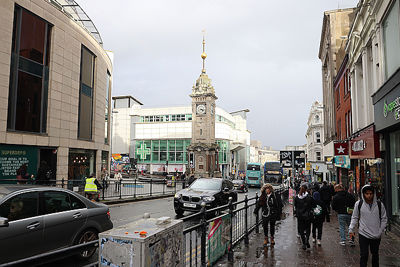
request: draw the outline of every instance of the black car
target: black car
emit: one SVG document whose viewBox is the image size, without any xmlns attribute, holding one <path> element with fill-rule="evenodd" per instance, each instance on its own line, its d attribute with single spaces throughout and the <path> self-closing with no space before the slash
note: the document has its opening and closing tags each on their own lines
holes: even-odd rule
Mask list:
<svg viewBox="0 0 400 267">
<path fill-rule="evenodd" d="M 111 229 L 113 225 L 110 219 L 109 209 L 105 204 L 91 202 L 86 198 L 76 193 L 66 189 L 49 187 L 37 187 L 14 185 L 0 185 L 0 264 L 25 258 L 74 245 L 84 243 L 98 239 L 98 233 Z M 82 251 L 78 256 L 82 259 L 89 259 L 94 253 L 97 248 L 89 248 Z"/>
<path fill-rule="evenodd" d="M 235 190 L 240 191 L 244 193 L 244 192 L 248 192 L 248 187 L 247 183 L 243 180 L 237 179 L 232 181 L 234 185 Z"/>
<path fill-rule="evenodd" d="M 220 178 L 197 178 L 188 188 L 181 190 L 175 194 L 174 201 L 174 207 L 176 215 L 182 215 L 186 211 L 192 211 L 196 212 L 200 211 L 202 202 L 205 202 L 207 210 L 213 208 L 223 205 L 228 204 L 229 197 L 232 197 L 233 202 L 237 202 L 237 192 L 235 191 L 233 183 L 231 181 Z"/>
</svg>

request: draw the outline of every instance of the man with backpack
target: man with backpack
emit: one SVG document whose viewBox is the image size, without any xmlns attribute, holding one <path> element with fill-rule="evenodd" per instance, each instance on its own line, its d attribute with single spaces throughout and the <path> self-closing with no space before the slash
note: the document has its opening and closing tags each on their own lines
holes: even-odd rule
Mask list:
<svg viewBox="0 0 400 267">
<path fill-rule="evenodd" d="M 351 219 L 351 214 L 354 206 L 355 200 L 353 196 L 349 193 L 345 191 L 342 184 L 337 184 L 335 188 L 336 193 L 332 201 L 332 209 L 338 213 L 339 228 L 340 234 L 340 245 L 345 246 L 346 244 L 346 227 L 349 227 Z M 348 241 L 351 246 L 355 246 L 352 239 Z"/>
<path fill-rule="evenodd" d="M 357 201 L 354 208 L 349 229 L 350 238 L 355 236 L 354 228 L 358 222 L 360 253 L 360 267 L 367 267 L 369 252 L 370 249 L 372 256 L 372 267 L 379 267 L 379 247 L 381 239 L 381 236 L 387 224 L 387 216 L 384 204 L 377 200 L 375 189 L 372 185 L 365 185 L 362 189 L 361 200 Z"/>
</svg>

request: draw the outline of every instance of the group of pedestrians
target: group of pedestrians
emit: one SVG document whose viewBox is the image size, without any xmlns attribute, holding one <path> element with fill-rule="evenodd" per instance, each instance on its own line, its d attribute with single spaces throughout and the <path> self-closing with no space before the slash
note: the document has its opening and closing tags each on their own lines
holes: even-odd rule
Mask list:
<svg viewBox="0 0 400 267">
<path fill-rule="evenodd" d="M 360 249 L 360 267 L 366 267 L 370 250 L 372 257 L 372 266 L 375 267 L 379 266 L 379 247 L 382 234 L 387 224 L 387 219 L 385 207 L 377 198 L 375 188 L 371 185 L 365 185 L 361 191 L 361 198 L 356 202 L 354 196 L 345 190 L 344 186 L 340 184 L 334 186 L 334 190 L 324 181 L 322 188 L 312 187 L 307 183 L 302 183 L 294 200 L 294 209 L 298 227 L 298 235 L 301 239 L 303 250 L 310 248 L 309 236 L 312 228 L 312 234 L 313 242 L 321 247 L 322 231 L 324 222 L 330 222 L 330 206 L 337 213 L 338 217 L 340 237 L 340 245 L 345 246 L 347 244 L 354 248 L 355 244 L 355 229 L 358 224 L 359 243 Z"/>
</svg>

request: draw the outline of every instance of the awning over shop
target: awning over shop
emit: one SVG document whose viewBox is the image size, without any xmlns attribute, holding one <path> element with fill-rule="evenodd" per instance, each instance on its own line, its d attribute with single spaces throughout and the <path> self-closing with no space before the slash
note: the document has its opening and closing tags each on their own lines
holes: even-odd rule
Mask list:
<svg viewBox="0 0 400 267">
<path fill-rule="evenodd" d="M 245 148 L 246 147 L 245 144 L 241 143 L 233 143 L 231 149 L 231 151 L 238 151 Z"/>
</svg>

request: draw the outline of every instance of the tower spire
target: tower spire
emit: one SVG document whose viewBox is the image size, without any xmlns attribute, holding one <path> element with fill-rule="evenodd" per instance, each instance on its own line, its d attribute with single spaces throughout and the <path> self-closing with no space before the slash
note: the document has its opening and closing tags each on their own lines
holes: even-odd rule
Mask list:
<svg viewBox="0 0 400 267">
<path fill-rule="evenodd" d="M 203 47 L 203 51 L 201 55 L 202 61 L 203 59 L 202 73 L 206 73 L 205 68 L 205 59 L 207 58 L 207 54 L 205 52 L 205 30 L 202 30 L 203 35 L 203 39 L 202 43 Z"/>
</svg>

